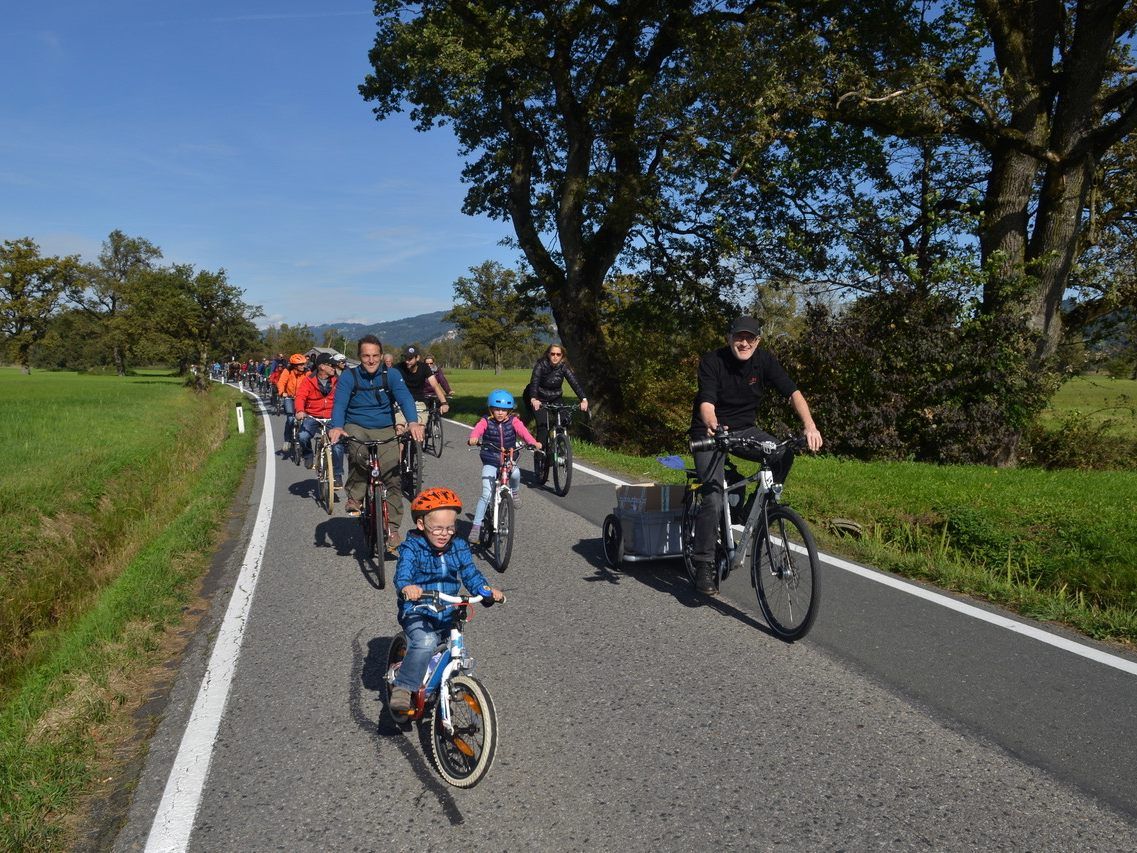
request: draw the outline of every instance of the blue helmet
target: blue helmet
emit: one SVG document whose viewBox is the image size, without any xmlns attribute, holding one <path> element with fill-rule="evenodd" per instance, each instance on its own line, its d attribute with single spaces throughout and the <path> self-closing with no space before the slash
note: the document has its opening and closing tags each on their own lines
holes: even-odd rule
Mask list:
<svg viewBox="0 0 1137 853">
<path fill-rule="evenodd" d="M 491 392 L 487 399 L 487 407 L 511 410 L 516 406 L 513 396 L 507 391 L 503 389 L 496 389 Z"/>
</svg>

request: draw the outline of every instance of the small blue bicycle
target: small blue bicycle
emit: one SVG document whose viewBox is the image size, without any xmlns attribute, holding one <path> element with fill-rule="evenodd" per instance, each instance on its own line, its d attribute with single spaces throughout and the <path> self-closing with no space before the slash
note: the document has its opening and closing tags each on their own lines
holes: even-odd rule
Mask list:
<svg viewBox="0 0 1137 853">
<path fill-rule="evenodd" d="M 417 603 L 431 603 L 440 612 L 442 603 L 454 604 L 458 608 L 450 629 L 449 639 L 437 648 L 419 688 L 412 693 L 412 708 L 407 714 L 387 712 L 397 727 L 407 730 L 412 722 L 423 721 L 429 716 L 430 738 L 434 764 L 445 781 L 455 787 L 470 788 L 482 779 L 492 764 L 497 746 L 497 724 L 495 708 L 488 691 L 472 674 L 476 661 L 467 653 L 461 627 L 469 619 L 469 605 L 483 601 L 483 596 L 453 596 L 427 589 Z M 407 649 L 407 636 L 401 631 L 390 644 L 384 678 L 389 696 Z"/>
</svg>

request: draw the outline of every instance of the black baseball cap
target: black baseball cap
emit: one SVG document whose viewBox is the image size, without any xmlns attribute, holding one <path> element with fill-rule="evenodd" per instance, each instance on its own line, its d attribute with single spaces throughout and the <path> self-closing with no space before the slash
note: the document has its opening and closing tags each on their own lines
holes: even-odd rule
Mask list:
<svg viewBox="0 0 1137 853">
<path fill-rule="evenodd" d="M 415 346 L 410 346 L 406 348 L 403 356 L 404 360 L 408 360 L 417 356 L 419 353 Z"/>
<path fill-rule="evenodd" d="M 328 353 L 320 353 L 315 360 L 314 366 L 318 368 L 320 366 L 326 364 L 332 364 L 334 361 L 334 357 Z"/>
<path fill-rule="evenodd" d="M 761 324 L 757 319 L 749 315 L 742 315 L 735 319 L 730 328 L 730 335 L 732 336 L 742 333 L 748 333 L 757 337 L 761 336 Z"/>
</svg>

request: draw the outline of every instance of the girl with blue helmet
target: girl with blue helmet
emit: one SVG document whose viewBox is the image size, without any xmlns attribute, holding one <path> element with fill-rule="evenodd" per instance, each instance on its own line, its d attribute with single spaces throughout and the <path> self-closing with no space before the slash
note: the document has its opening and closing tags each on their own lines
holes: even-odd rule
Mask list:
<svg viewBox="0 0 1137 853">
<path fill-rule="evenodd" d="M 482 444 L 480 456 L 482 464 L 482 493 L 474 513 L 473 524 L 469 539 L 476 542 L 481 535 L 481 524 L 489 504 L 496 480 L 498 468 L 502 463 L 505 453 L 516 448 L 518 437 L 528 445 L 541 446 L 513 411 L 515 403 L 513 396 L 505 389 L 496 389 L 489 394 L 487 400 L 488 414 L 481 418 L 470 434 L 468 444 L 472 446 Z M 512 472 L 510 485 L 515 505 L 520 504 L 520 467 L 515 465 Z"/>
</svg>

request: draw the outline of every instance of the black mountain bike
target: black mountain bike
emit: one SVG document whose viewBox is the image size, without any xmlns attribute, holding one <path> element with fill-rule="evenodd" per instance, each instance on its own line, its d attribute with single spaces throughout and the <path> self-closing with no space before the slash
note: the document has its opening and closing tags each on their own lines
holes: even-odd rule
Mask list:
<svg viewBox="0 0 1137 853">
<path fill-rule="evenodd" d="M 442 456 L 443 449 L 443 424 L 440 411 L 440 403 L 437 397 L 428 397 L 426 402 L 427 408 L 427 415 L 424 431 L 423 451 L 438 458 Z"/>
<path fill-rule="evenodd" d="M 573 468 L 573 454 L 572 443 L 568 428 L 572 421 L 578 406 L 560 403 L 542 403 L 542 410 L 548 410 L 550 415 L 547 442 L 543 451 L 534 452 L 534 472 L 538 482 L 545 484 L 552 472 L 555 493 L 562 497 L 568 493 L 571 484 Z"/>
<path fill-rule="evenodd" d="M 413 439 L 408 428 L 404 430 L 398 437 L 400 444 L 400 471 L 402 490 L 410 501 L 422 490 L 423 474 L 423 448 L 421 444 Z"/>
</svg>

